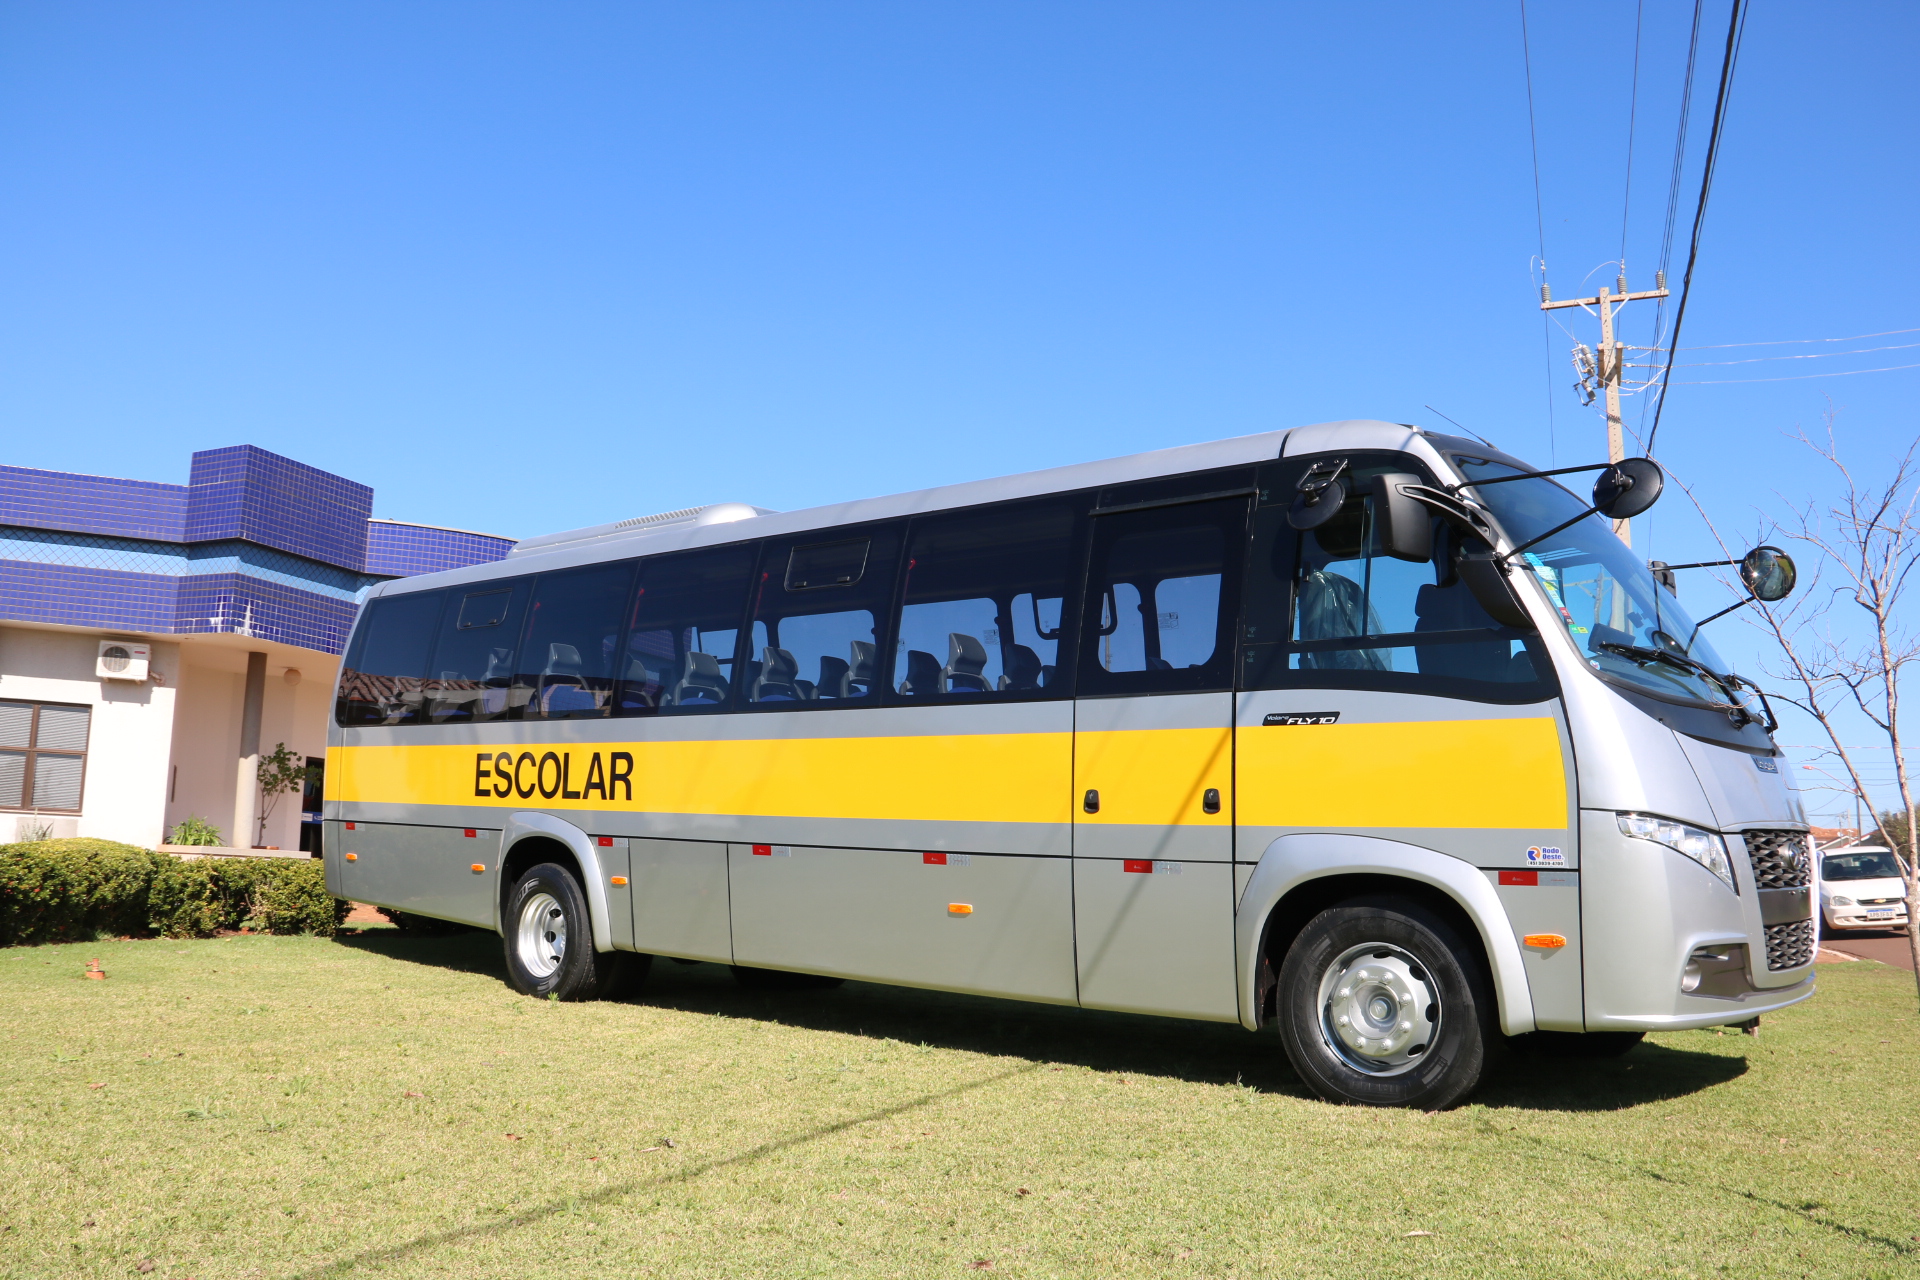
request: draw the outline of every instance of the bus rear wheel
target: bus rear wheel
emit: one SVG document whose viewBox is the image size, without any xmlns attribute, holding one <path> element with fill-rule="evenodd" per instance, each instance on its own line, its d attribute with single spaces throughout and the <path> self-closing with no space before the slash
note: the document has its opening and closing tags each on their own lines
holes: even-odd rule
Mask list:
<svg viewBox="0 0 1920 1280">
<path fill-rule="evenodd" d="M 1457 1105 L 1479 1085 L 1498 1037 L 1493 998 L 1476 953 L 1443 918 L 1411 899 L 1384 896 L 1352 899 L 1311 918 L 1289 948 L 1278 975 L 1277 1010 L 1280 1035 L 1291 1064 L 1309 1087 L 1328 1101 L 1437 1110 Z"/>
<path fill-rule="evenodd" d="M 643 979 L 652 957 L 619 952 L 596 953 L 586 897 L 571 872 L 555 863 L 532 866 L 512 887 L 503 914 L 505 957 L 510 983 L 525 995 L 566 1001 L 605 998 L 635 986 Z"/>
</svg>

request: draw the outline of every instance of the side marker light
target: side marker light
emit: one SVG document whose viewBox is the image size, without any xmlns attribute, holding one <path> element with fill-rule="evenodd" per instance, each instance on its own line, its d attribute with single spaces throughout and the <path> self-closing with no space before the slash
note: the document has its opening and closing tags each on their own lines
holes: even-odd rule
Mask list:
<svg viewBox="0 0 1920 1280">
<path fill-rule="evenodd" d="M 625 886 L 628 882 L 627 877 L 623 876 L 613 876 L 609 878 L 611 884 L 617 886 Z"/>
<path fill-rule="evenodd" d="M 1525 946 L 1549 949 L 1560 948 L 1566 946 L 1567 940 L 1563 935 L 1550 933 L 1526 934 L 1523 939 Z"/>
<path fill-rule="evenodd" d="M 485 866 L 481 863 L 470 863 L 470 869 L 474 872 L 479 873 L 485 871 Z"/>
<path fill-rule="evenodd" d="M 465 838 L 476 838 L 477 834 L 476 829 L 463 829 L 463 834 Z"/>
<path fill-rule="evenodd" d="M 972 904 L 960 903 L 949 903 L 947 909 L 949 914 L 955 916 L 967 916 L 972 914 L 974 910 Z"/>
<path fill-rule="evenodd" d="M 351 831 L 356 829 L 356 824 L 351 821 L 345 823 L 345 829 Z"/>
<path fill-rule="evenodd" d="M 358 855 L 354 852 L 347 852 L 344 856 L 347 862 L 357 861 Z"/>
<path fill-rule="evenodd" d="M 605 847 L 609 848 L 613 846 L 615 840 L 611 837 L 602 836 L 595 839 L 599 847 Z"/>
<path fill-rule="evenodd" d="M 1153 860 L 1140 860 L 1128 859 L 1123 861 L 1123 873 L 1136 874 L 1153 874 Z"/>
</svg>

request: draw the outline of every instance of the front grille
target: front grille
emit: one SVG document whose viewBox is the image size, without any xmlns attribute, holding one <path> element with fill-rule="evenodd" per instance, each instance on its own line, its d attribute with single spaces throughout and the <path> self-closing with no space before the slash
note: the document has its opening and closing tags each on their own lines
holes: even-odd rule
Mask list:
<svg viewBox="0 0 1920 1280">
<path fill-rule="evenodd" d="M 1904 898 L 1892 897 L 1883 897 L 1885 898 L 1863 899 L 1857 900 L 1860 905 L 1867 905 L 1874 906 L 1895 904 L 1904 902 Z"/>
<path fill-rule="evenodd" d="M 1813 919 L 1764 926 L 1768 967 L 1772 971 L 1786 970 L 1804 966 L 1811 962 L 1814 950 L 1815 926 Z"/>
<path fill-rule="evenodd" d="M 1740 833 L 1745 842 L 1758 888 L 1797 888 L 1809 885 L 1811 881 L 1811 861 L 1808 832 L 1788 830 L 1747 830 Z"/>
</svg>

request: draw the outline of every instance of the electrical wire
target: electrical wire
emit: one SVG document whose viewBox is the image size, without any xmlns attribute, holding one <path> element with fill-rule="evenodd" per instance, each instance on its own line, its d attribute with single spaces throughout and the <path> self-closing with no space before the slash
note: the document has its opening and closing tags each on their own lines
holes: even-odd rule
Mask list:
<svg viewBox="0 0 1920 1280">
<path fill-rule="evenodd" d="M 1730 91 L 1742 40 L 1747 9 L 1743 0 L 1733 0 L 1722 67 L 1712 120 L 1680 297 L 1676 306 L 1673 327 L 1668 339 L 1668 359 L 1661 389 L 1655 401 L 1653 423 L 1647 434 L 1647 454 L 1651 456 L 1664 409 L 1668 387 L 1665 380 L 1670 374 L 1688 300 L 1722 137 Z"/>
<path fill-rule="evenodd" d="M 1525 79 L 1527 98 L 1533 182 L 1535 196 L 1538 257 L 1543 287 L 1547 268 L 1545 250 L 1543 202 L 1541 188 L 1536 109 L 1531 71 L 1530 40 L 1525 0 L 1519 0 Z M 1542 309 L 1543 333 L 1543 350 L 1546 356 L 1544 385 L 1549 428 L 1550 466 L 1557 465 L 1557 435 L 1553 389 L 1553 363 L 1551 332 L 1548 323 L 1550 314 Z"/>
<path fill-rule="evenodd" d="M 1682 347 L 1677 350 L 1692 351 L 1722 349 L 1754 346 L 1808 344 L 1815 343 L 1849 342 L 1884 336 L 1892 336 L 1920 332 L 1920 328 L 1910 328 L 1891 331 L 1884 331 L 1848 337 L 1792 340 L 1778 340 L 1742 343 L 1711 344 L 1694 347 Z"/>
<path fill-rule="evenodd" d="M 1759 357 L 1722 361 L 1686 362 L 1671 367 L 1698 367 L 1725 366 L 1785 360 L 1799 360 L 1844 357 L 1890 350 L 1900 350 L 1920 347 L 1919 343 L 1889 345 L 1850 351 L 1813 353 Z"/>
<path fill-rule="evenodd" d="M 1919 368 L 1920 363 L 1871 369 L 1844 371 L 1828 373 L 1761 378 L 1720 380 L 1691 380 L 1683 382 L 1679 385 L 1723 385 L 1747 383 L 1756 383 L 1827 378 Z"/>
<path fill-rule="evenodd" d="M 1636 22 L 1624 183 L 1620 251 L 1621 272 L 1624 276 L 1628 235 L 1634 149 L 1637 115 L 1637 95 L 1640 64 L 1642 24 L 1644 0 L 1636 0 Z"/>
</svg>

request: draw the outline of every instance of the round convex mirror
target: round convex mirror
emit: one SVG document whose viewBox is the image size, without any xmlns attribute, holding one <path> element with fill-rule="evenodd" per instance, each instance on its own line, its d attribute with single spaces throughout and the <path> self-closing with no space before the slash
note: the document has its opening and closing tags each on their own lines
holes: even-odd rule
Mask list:
<svg viewBox="0 0 1920 1280">
<path fill-rule="evenodd" d="M 1782 599 L 1791 593 L 1796 585 L 1797 573 L 1793 560 L 1777 547 L 1763 545 L 1748 552 L 1740 563 L 1740 575 L 1748 590 L 1759 600 L 1770 602 Z"/>
<path fill-rule="evenodd" d="M 1294 529 L 1303 531 L 1315 529 L 1329 522 L 1341 513 L 1347 495 L 1345 487 L 1340 479 L 1330 479 L 1309 490 L 1303 491 L 1296 496 L 1288 511 L 1288 523 Z"/>
<path fill-rule="evenodd" d="M 1599 514 L 1611 519 L 1629 519 L 1650 509 L 1662 494 L 1665 477 L 1658 465 L 1645 458 L 1623 459 L 1602 471 L 1593 488 L 1592 504 Z"/>
</svg>

